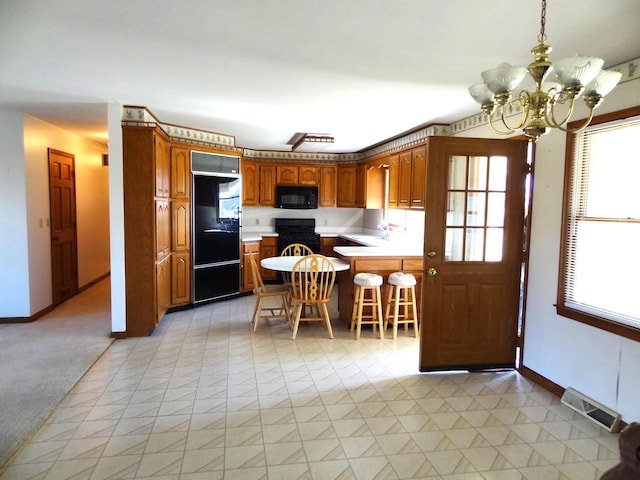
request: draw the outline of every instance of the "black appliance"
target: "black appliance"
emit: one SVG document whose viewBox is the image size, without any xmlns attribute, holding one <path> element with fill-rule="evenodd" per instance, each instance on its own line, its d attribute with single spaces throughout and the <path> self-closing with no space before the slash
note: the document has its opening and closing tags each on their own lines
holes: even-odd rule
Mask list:
<svg viewBox="0 0 640 480">
<path fill-rule="evenodd" d="M 276 185 L 276 207 L 284 209 L 318 209 L 318 186 L 298 185 Z"/>
<path fill-rule="evenodd" d="M 239 157 L 219 155 L 193 151 L 191 155 L 193 176 L 192 203 L 192 236 L 194 260 L 193 265 L 193 303 L 226 297 L 240 293 L 241 208 L 241 180 L 239 174 Z"/>
<path fill-rule="evenodd" d="M 278 235 L 278 254 L 280 254 L 285 247 L 293 243 L 300 243 L 305 245 L 312 249 L 314 253 L 320 253 L 321 242 L 320 235 L 315 232 L 315 218 L 275 218 L 275 230 Z"/>
</svg>

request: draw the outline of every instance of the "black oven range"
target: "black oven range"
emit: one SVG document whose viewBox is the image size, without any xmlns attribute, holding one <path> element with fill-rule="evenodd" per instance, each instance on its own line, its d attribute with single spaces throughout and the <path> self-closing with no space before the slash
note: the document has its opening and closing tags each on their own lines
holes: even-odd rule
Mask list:
<svg viewBox="0 0 640 480">
<path fill-rule="evenodd" d="M 301 243 L 311 248 L 314 253 L 320 253 L 320 249 L 321 243 L 319 234 L 315 232 L 315 218 L 275 218 L 275 230 L 278 235 L 278 255 L 288 245 L 294 243 Z"/>
</svg>

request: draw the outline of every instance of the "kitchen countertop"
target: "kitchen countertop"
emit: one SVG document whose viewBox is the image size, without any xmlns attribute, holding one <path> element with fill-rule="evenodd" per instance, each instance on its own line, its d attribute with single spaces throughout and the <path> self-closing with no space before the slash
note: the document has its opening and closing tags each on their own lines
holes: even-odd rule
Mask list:
<svg viewBox="0 0 640 480">
<path fill-rule="evenodd" d="M 378 235 L 362 234 L 354 234 L 350 233 L 338 235 L 342 238 L 362 244 L 362 246 L 335 246 L 334 251 L 339 254 L 346 257 L 361 256 L 401 256 L 406 257 L 423 255 L 423 242 L 421 238 L 408 238 L 404 236 L 393 236 L 387 240 Z"/>
</svg>

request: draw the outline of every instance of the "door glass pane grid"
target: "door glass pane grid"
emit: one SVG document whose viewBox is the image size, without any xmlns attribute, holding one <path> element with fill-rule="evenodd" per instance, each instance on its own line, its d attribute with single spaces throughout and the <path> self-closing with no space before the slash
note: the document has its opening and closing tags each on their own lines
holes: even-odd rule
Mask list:
<svg viewBox="0 0 640 480">
<path fill-rule="evenodd" d="M 445 261 L 482 261 L 497 262 L 502 261 L 503 255 L 504 220 L 506 200 L 507 159 L 503 156 L 490 157 L 484 156 L 451 156 L 449 162 L 445 243 Z"/>
</svg>

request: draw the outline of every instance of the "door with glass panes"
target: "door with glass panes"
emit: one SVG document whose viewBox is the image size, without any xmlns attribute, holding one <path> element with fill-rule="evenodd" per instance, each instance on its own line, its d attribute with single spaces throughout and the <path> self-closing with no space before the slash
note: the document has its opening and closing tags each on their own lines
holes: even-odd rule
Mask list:
<svg viewBox="0 0 640 480">
<path fill-rule="evenodd" d="M 432 136 L 429 140 L 425 206 L 425 231 L 422 292 L 422 308 L 420 358 L 420 371 L 515 367 L 523 238 L 525 185 L 527 166 L 527 140 L 496 140 Z"/>
</svg>

